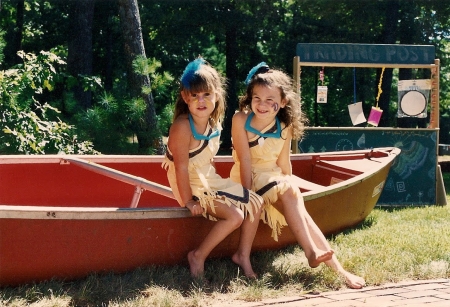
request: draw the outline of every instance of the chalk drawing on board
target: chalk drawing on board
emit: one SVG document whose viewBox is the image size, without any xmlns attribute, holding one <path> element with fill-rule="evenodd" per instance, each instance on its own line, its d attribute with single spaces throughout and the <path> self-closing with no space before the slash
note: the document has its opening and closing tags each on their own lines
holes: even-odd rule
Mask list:
<svg viewBox="0 0 450 307">
<path fill-rule="evenodd" d="M 399 182 L 396 183 L 397 188 L 397 192 L 401 193 L 402 192 L 406 192 L 405 182 L 403 181 Z"/>
<path fill-rule="evenodd" d="M 336 151 L 348 151 L 353 150 L 353 144 L 350 140 L 346 139 L 340 139 L 336 144 Z"/>
<path fill-rule="evenodd" d="M 424 195 L 423 191 L 419 191 L 418 193 L 419 203 L 420 203 L 424 202 L 422 200 L 423 195 Z"/>
<path fill-rule="evenodd" d="M 365 134 L 363 133 L 357 141 L 357 146 L 360 148 L 365 148 Z"/>
<path fill-rule="evenodd" d="M 402 148 L 402 154 L 398 158 L 392 168 L 393 171 L 400 176 L 403 180 L 407 178 L 416 170 L 422 167 L 426 161 L 428 154 L 429 149 L 424 146 L 420 143 L 413 140 L 410 144 L 409 148 Z"/>
</svg>

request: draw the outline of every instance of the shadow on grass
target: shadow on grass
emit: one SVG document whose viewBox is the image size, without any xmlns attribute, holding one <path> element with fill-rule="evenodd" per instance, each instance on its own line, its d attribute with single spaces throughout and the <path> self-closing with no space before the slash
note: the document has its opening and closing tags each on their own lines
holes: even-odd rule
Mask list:
<svg viewBox="0 0 450 307">
<path fill-rule="evenodd" d="M 72 281 L 62 281 L 54 280 L 14 287 L 4 287 L 0 293 L 0 300 L 11 302 L 15 299 L 25 300 L 29 304 L 44 300 L 53 300 L 58 297 L 71 299 L 70 306 L 106 306 L 113 302 L 119 303 L 138 299 L 139 297 L 154 296 L 159 292 L 166 296 L 172 292 L 181 294 L 184 298 L 196 293 L 210 294 L 214 292 L 221 293 L 229 293 L 236 285 L 249 288 L 267 287 L 278 289 L 288 284 L 301 283 L 308 289 L 308 285 L 313 285 L 317 280 L 317 275 L 307 267 L 300 266 L 295 268 L 294 272 L 286 273 L 292 269 L 289 264 L 277 268 L 273 264 L 278 257 L 296 252 L 295 244 L 276 251 L 260 251 L 252 253 L 252 263 L 259 278 L 255 280 L 251 280 L 245 277 L 237 265 L 232 262 L 230 258 L 219 258 L 207 259 L 205 266 L 205 279 L 195 279 L 191 277 L 188 266 L 158 266 L 143 268 L 120 274 L 113 273 L 97 274 L 92 274 L 86 278 Z"/>
</svg>

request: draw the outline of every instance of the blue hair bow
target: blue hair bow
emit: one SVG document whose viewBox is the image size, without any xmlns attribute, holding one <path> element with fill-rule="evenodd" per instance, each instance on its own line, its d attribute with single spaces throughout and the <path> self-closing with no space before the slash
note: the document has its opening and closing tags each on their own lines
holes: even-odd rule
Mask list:
<svg viewBox="0 0 450 307">
<path fill-rule="evenodd" d="M 189 89 L 190 87 L 190 83 L 196 72 L 201 68 L 199 67 L 207 62 L 202 58 L 199 58 L 189 63 L 186 67 L 181 78 L 181 82 L 185 88 Z"/>
<path fill-rule="evenodd" d="M 245 83 L 247 86 L 250 82 L 250 81 L 256 73 L 261 73 L 266 72 L 269 70 L 269 66 L 264 62 L 262 62 L 252 68 L 249 72 L 249 73 L 245 81 Z"/>
</svg>

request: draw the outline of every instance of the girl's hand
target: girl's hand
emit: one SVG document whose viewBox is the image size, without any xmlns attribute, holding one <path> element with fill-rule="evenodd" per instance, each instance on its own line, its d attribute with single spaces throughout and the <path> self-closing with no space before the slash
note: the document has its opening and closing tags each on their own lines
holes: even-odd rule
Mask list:
<svg viewBox="0 0 450 307">
<path fill-rule="evenodd" d="M 193 216 L 202 215 L 203 213 L 203 209 L 200 205 L 198 201 L 193 200 L 189 200 L 185 205 L 190 211 Z"/>
</svg>

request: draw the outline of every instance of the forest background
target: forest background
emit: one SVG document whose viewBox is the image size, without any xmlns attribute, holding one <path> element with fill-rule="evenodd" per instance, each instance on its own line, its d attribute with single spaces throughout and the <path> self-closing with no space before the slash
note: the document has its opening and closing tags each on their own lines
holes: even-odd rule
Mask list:
<svg viewBox="0 0 450 307">
<path fill-rule="evenodd" d="M 78 0 L 58 1 L 0 0 L 0 154 L 100 153 L 107 154 L 162 154 L 164 149 L 162 140 L 168 133 L 173 113 L 173 104 L 178 93 L 178 80 L 188 62 L 201 55 L 228 78 L 228 106 L 222 136 L 222 150 L 226 152 L 231 146 L 231 117 L 237 107 L 238 98 L 244 89 L 244 81 L 250 68 L 263 61 L 292 75 L 296 43 L 346 43 L 435 45 L 437 58 L 441 61 L 440 98 L 441 130 L 439 143 L 450 143 L 449 43 L 450 33 L 450 2 L 440 0 L 361 0 L 357 1 L 311 0 L 196 0 Z M 355 101 L 363 101 L 364 114 L 368 114 L 376 99 L 381 69 L 371 68 L 324 68 L 324 81 L 328 88 L 328 104 L 316 104 L 316 86 L 321 84 L 318 67 L 303 67 L 301 76 L 303 109 L 309 119 L 309 126 L 353 126 L 346 106 Z M 430 78 L 430 69 L 385 69 L 379 105 L 384 111 L 379 127 L 425 127 L 429 119 L 397 118 L 397 80 Z"/>
</svg>

